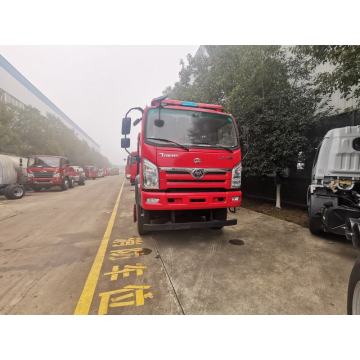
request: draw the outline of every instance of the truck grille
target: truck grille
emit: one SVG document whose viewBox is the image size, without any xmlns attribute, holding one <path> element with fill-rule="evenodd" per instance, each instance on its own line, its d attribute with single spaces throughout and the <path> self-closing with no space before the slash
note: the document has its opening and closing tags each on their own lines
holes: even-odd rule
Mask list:
<svg viewBox="0 0 360 360">
<path fill-rule="evenodd" d="M 54 173 L 52 172 L 36 172 L 38 173 L 34 173 L 34 177 L 37 178 L 52 178 Z"/>
<path fill-rule="evenodd" d="M 193 189 L 199 188 L 200 189 L 206 189 L 217 188 L 224 189 L 229 188 L 230 183 L 231 179 L 231 169 L 207 168 L 202 168 L 204 175 L 199 179 L 193 177 L 192 171 L 199 168 L 160 168 L 160 176 L 161 188 L 170 189 L 192 188 Z"/>
<path fill-rule="evenodd" d="M 170 168 L 164 167 L 159 169 L 162 170 L 166 172 L 166 174 L 191 174 L 191 173 L 195 168 Z M 208 168 L 204 168 L 205 174 L 220 175 L 225 175 L 226 173 L 231 171 L 231 169 L 226 169 Z"/>
</svg>

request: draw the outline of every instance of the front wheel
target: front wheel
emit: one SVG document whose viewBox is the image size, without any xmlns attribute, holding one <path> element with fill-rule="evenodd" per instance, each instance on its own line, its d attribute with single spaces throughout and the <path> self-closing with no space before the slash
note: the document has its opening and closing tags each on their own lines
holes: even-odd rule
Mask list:
<svg viewBox="0 0 360 360">
<path fill-rule="evenodd" d="M 309 216 L 309 220 L 308 223 L 310 232 L 314 235 L 320 235 L 323 231 L 322 222 L 320 217 L 314 216 Z"/>
<path fill-rule="evenodd" d="M 5 196 L 6 198 L 11 200 L 20 199 L 24 196 L 25 192 L 25 190 L 23 186 L 21 185 L 16 184 L 12 185 L 9 185 L 5 190 Z"/>
<path fill-rule="evenodd" d="M 349 281 L 348 287 L 347 310 L 348 314 L 351 315 L 360 315 L 360 257 L 356 262 L 352 270 Z"/>
<path fill-rule="evenodd" d="M 61 186 L 62 191 L 65 191 L 69 189 L 69 179 L 67 178 L 66 177 L 63 181 L 62 185 Z"/>
<path fill-rule="evenodd" d="M 213 216 L 214 220 L 218 220 L 225 221 L 227 220 L 227 208 L 222 208 L 218 209 L 213 209 Z M 210 229 L 216 230 L 220 230 L 224 227 L 223 226 L 219 226 L 217 227 L 213 227 Z"/>
<path fill-rule="evenodd" d="M 144 224 L 148 223 L 149 221 L 149 212 L 146 210 L 142 209 L 140 205 L 136 205 L 136 211 L 137 227 L 139 235 L 144 235 L 148 232 L 145 230 L 144 229 Z"/>
<path fill-rule="evenodd" d="M 320 235 L 323 231 L 321 216 L 317 215 L 315 215 L 317 210 L 313 208 L 314 204 L 313 203 L 313 196 L 310 194 L 308 194 L 308 214 L 309 218 L 308 223 L 310 232 L 314 235 Z"/>
</svg>

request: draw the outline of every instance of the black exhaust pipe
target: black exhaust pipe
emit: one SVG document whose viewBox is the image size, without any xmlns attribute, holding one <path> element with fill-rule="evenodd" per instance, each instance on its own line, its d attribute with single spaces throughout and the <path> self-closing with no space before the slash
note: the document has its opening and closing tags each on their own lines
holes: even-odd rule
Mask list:
<svg viewBox="0 0 360 360">
<path fill-rule="evenodd" d="M 356 248 L 360 247 L 360 219 L 350 218 L 346 221 L 346 227 L 345 234 L 347 239 L 352 241 L 354 247 Z"/>
</svg>

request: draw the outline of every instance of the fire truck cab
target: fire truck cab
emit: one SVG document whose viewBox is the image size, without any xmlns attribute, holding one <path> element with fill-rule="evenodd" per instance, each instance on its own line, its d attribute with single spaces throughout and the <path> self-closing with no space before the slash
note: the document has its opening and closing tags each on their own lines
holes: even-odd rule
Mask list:
<svg viewBox="0 0 360 360">
<path fill-rule="evenodd" d="M 150 231 L 177 229 L 208 228 L 220 229 L 224 226 L 237 224 L 237 219 L 227 220 L 227 209 L 240 206 L 242 197 L 241 188 L 241 151 L 237 124 L 232 115 L 225 113 L 222 106 L 167 99 L 165 96 L 152 100 L 151 106 L 144 108 L 132 108 L 126 114 L 122 124 L 122 148 L 129 149 L 131 140 L 126 136 L 130 133 L 131 125 L 130 111 L 137 110 L 142 113 L 142 117 L 134 122 L 134 126 L 141 122 L 141 129 L 138 138 L 138 160 L 139 172 L 135 180 L 135 195 L 134 216 L 140 235 Z"/>
</svg>

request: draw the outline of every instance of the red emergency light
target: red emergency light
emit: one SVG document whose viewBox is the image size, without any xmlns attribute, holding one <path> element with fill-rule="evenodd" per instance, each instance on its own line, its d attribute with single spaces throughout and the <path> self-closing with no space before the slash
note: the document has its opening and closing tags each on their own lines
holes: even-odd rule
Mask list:
<svg viewBox="0 0 360 360">
<path fill-rule="evenodd" d="M 224 111 L 222 106 L 221 105 L 213 104 L 199 103 L 188 101 L 180 101 L 180 100 L 157 98 L 158 99 L 153 99 L 151 103 L 152 106 L 159 106 L 160 104 L 164 106 L 168 105 L 173 106 L 179 106 L 190 107 L 208 109 L 216 111 L 223 112 Z"/>
</svg>

